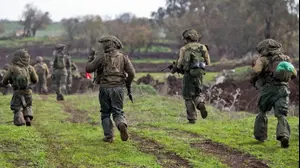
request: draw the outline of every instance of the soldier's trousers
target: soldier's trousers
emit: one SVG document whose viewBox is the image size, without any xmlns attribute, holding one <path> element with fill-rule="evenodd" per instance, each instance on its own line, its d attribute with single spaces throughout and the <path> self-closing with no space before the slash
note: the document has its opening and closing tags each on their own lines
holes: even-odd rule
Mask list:
<svg viewBox="0 0 300 168">
<path fill-rule="evenodd" d="M 274 108 L 274 114 L 278 121 L 277 125 L 276 134 L 276 139 L 279 140 L 283 137 L 289 138 L 290 136 L 290 127 L 288 122 L 286 118 L 288 111 L 289 96 L 290 92 L 288 89 L 287 85 L 280 85 L 268 84 L 262 88 L 261 93 L 258 104 L 259 113 L 256 117 L 254 125 L 254 135 L 256 139 L 265 140 L 267 137 L 268 123 L 268 119 L 266 115 L 267 112 Z"/>
<path fill-rule="evenodd" d="M 124 89 L 123 87 L 119 87 L 107 88 L 100 87 L 99 96 L 99 100 L 101 108 L 100 113 L 101 111 L 101 117 L 102 125 L 104 132 L 104 136 L 109 137 L 113 137 L 113 124 L 111 118 L 111 113 L 113 118 L 113 119 L 117 127 L 122 123 L 124 123 L 127 127 L 127 122 L 124 115 L 123 109 Z"/>
<path fill-rule="evenodd" d="M 72 88 L 72 83 L 73 79 L 72 74 L 71 72 L 68 72 L 67 81 L 67 90 L 68 94 L 71 94 Z"/>
<path fill-rule="evenodd" d="M 55 75 L 56 92 L 57 95 L 66 94 L 67 92 L 66 88 L 67 78 L 67 71 L 65 70 L 58 70 L 60 69 L 54 71 Z"/>
<path fill-rule="evenodd" d="M 48 90 L 47 83 L 47 79 L 45 77 L 41 76 L 39 76 L 39 80 L 37 84 L 35 86 L 35 91 L 40 94 L 47 94 Z"/>
<path fill-rule="evenodd" d="M 203 105 L 205 101 L 205 97 L 203 93 L 201 92 L 203 91 L 202 86 L 202 77 L 195 77 L 191 76 L 187 71 L 184 75 L 183 80 L 183 84 L 182 95 L 185 101 L 186 110 L 187 114 L 187 119 L 190 120 L 197 120 L 197 114 L 196 107 L 200 104 L 198 103 L 203 103 Z"/>
<path fill-rule="evenodd" d="M 10 107 L 14 114 L 14 124 L 17 126 L 24 125 L 25 123 L 25 118 L 28 117 L 29 117 L 31 121 L 33 119 L 32 106 L 32 97 L 31 90 L 15 90 L 14 93 L 10 103 Z"/>
</svg>

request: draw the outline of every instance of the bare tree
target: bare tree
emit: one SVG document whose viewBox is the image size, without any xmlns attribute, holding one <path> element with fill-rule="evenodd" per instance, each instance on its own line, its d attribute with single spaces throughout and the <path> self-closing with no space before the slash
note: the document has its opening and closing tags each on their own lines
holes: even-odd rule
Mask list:
<svg viewBox="0 0 300 168">
<path fill-rule="evenodd" d="M 51 20 L 48 12 L 43 12 L 31 4 L 26 4 L 25 7 L 25 9 L 22 14 L 22 18 L 20 22 L 24 27 L 24 34 L 23 36 L 27 37 L 31 36 L 35 36 L 37 31 L 42 29 L 46 27 L 50 22 L 51 24 Z"/>
<path fill-rule="evenodd" d="M 73 41 L 75 37 L 78 32 L 79 24 L 79 20 L 76 18 L 71 18 L 67 19 L 62 19 L 61 22 L 67 34 L 69 40 L 72 41 Z"/>
<path fill-rule="evenodd" d="M 96 15 L 86 15 L 80 19 L 80 30 L 81 34 L 83 34 L 85 39 L 87 40 L 89 46 L 90 45 L 94 45 L 100 37 L 104 34 L 105 30 L 105 28 L 102 20 L 100 16 Z"/>
</svg>

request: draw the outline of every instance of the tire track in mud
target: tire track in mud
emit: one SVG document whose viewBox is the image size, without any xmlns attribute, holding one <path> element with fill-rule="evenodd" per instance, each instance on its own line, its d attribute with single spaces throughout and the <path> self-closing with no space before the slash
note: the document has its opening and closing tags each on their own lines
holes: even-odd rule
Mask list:
<svg viewBox="0 0 300 168">
<path fill-rule="evenodd" d="M 167 168 L 173 168 L 177 167 L 190 168 L 192 167 L 189 162 L 185 159 L 179 156 L 175 153 L 174 152 L 166 151 L 162 145 L 158 143 L 153 140 L 145 138 L 143 138 L 134 133 L 130 133 L 131 137 L 130 135 L 131 140 L 133 140 L 139 150 L 144 153 L 150 154 L 156 156 L 156 160 L 162 167 Z"/>
<path fill-rule="evenodd" d="M 184 168 L 188 168 L 192 167 L 188 161 L 182 158 L 175 153 L 167 151 L 165 151 L 163 146 L 156 142 L 152 140 L 140 137 L 133 133 L 131 133 L 130 136 L 136 146 L 141 152 L 154 155 L 157 159 L 157 161 L 162 167 L 169 168 L 180 167 Z M 73 107 L 71 103 L 68 103 L 64 101 L 60 101 L 62 102 L 57 102 L 63 106 L 65 112 L 66 112 L 72 115 L 66 120 L 73 123 L 88 123 L 92 125 L 100 124 L 98 123 L 100 122 L 95 123 L 91 123 L 87 121 L 88 116 L 88 112 L 84 110 L 79 110 Z"/>
<path fill-rule="evenodd" d="M 162 128 L 149 125 L 145 125 L 147 126 L 141 126 L 138 128 L 146 128 L 154 130 L 162 130 L 167 131 L 169 136 L 176 137 L 184 136 L 193 139 L 193 140 L 198 139 L 200 139 L 196 141 L 188 142 L 192 148 L 196 148 L 200 150 L 202 153 L 206 154 L 211 155 L 219 159 L 222 163 L 227 165 L 233 168 L 269 168 L 268 163 L 267 165 L 266 161 L 261 160 L 250 154 L 228 146 L 217 142 L 215 142 L 210 139 L 205 138 L 200 135 L 186 131 L 175 129 Z"/>
</svg>

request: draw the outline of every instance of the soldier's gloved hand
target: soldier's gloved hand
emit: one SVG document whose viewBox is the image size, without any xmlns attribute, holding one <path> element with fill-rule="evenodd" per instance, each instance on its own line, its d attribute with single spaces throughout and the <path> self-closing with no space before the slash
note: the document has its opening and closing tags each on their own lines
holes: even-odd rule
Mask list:
<svg viewBox="0 0 300 168">
<path fill-rule="evenodd" d="M 94 60 L 94 56 L 89 56 L 88 58 L 88 62 L 92 62 Z"/>
<path fill-rule="evenodd" d="M 171 73 L 174 74 L 178 71 L 177 67 L 175 67 L 177 66 L 173 67 Z"/>
</svg>

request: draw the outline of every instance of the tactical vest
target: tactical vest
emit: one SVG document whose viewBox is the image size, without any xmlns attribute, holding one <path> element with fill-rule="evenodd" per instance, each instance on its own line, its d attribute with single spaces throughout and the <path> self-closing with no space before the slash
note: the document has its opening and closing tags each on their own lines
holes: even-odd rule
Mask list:
<svg viewBox="0 0 300 168">
<path fill-rule="evenodd" d="M 12 77 L 14 89 L 20 89 L 18 90 L 28 89 L 29 84 L 30 80 L 30 74 L 29 69 L 28 67 L 24 67 L 14 66 L 12 72 L 13 73 L 12 76 L 14 77 Z"/>
<path fill-rule="evenodd" d="M 66 68 L 66 63 L 67 55 L 65 55 L 60 53 L 56 55 L 55 58 L 54 65 L 55 69 L 62 69 Z"/>
<path fill-rule="evenodd" d="M 197 43 L 193 44 L 188 45 L 184 53 L 184 59 L 183 70 L 190 73 L 193 76 L 201 76 L 206 73 L 205 72 L 204 68 L 205 66 L 205 62 L 204 55 L 205 57 L 205 52 L 203 48 L 203 45 L 200 45 Z"/>
<path fill-rule="evenodd" d="M 40 76 L 45 75 L 46 69 L 44 65 L 44 63 L 39 63 L 34 66 L 34 67 L 36 71 L 36 73 Z"/>
<path fill-rule="evenodd" d="M 102 71 L 100 75 L 99 73 L 97 76 L 97 83 L 99 83 L 101 84 L 102 82 L 107 83 L 112 85 L 125 82 L 126 76 L 124 71 L 124 67 L 125 59 L 123 54 L 118 52 L 114 54 L 109 53 L 105 53 L 104 55 L 105 59 L 103 66 L 103 70 L 97 70 L 98 72 Z"/>
<path fill-rule="evenodd" d="M 290 62 L 290 58 L 288 56 L 281 54 L 283 55 L 268 56 L 267 58 L 268 62 L 267 64 L 265 73 L 268 77 L 267 82 L 272 81 L 287 82 L 287 78 L 286 76 L 288 72 L 282 72 L 276 71 L 277 68 L 280 63 L 286 61 L 286 62 Z M 285 77 L 282 76 L 284 75 Z"/>
</svg>

